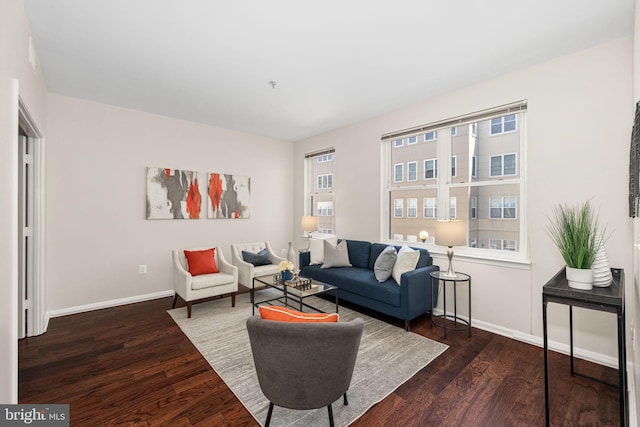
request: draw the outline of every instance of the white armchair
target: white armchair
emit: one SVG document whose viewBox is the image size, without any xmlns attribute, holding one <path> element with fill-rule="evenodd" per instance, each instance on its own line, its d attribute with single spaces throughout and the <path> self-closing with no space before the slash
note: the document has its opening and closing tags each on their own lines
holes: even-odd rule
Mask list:
<svg viewBox="0 0 640 427">
<path fill-rule="evenodd" d="M 183 249 L 173 250 L 174 292 L 173 308 L 175 308 L 178 295 L 187 303 L 188 318 L 191 318 L 191 312 L 192 302 L 201 299 L 228 294 L 231 294 L 232 307 L 235 307 L 235 299 L 238 289 L 238 268 L 227 262 L 220 248 L 216 247 L 214 253 L 214 257 L 219 273 L 203 274 L 193 276 L 189 273 L 187 261 Z M 203 250 L 203 248 L 187 249 L 193 251 Z"/>
<path fill-rule="evenodd" d="M 272 275 L 278 273 L 278 264 L 287 259 L 282 257 L 277 256 L 268 242 L 259 242 L 255 243 L 243 243 L 231 245 L 232 259 L 232 264 L 238 268 L 238 283 L 250 289 L 251 289 L 251 302 L 253 302 L 253 291 L 252 282 L 254 277 L 258 277 Z M 255 254 L 264 249 L 267 251 L 267 256 L 272 264 L 255 266 L 251 263 L 244 261 L 242 251 L 247 251 Z"/>
</svg>

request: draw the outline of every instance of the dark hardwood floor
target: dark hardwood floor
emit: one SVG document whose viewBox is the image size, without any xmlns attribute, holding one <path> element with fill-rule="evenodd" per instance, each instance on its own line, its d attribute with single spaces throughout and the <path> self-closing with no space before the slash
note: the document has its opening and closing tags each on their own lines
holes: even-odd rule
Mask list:
<svg viewBox="0 0 640 427">
<path fill-rule="evenodd" d="M 45 335 L 22 339 L 19 344 L 19 403 L 70 403 L 71 426 L 103 426 L 120 425 L 153 426 L 252 426 L 259 425 L 207 363 L 166 312 L 171 306 L 172 297 L 52 319 Z M 442 330 L 431 325 L 430 317 L 426 315 L 412 322 L 412 331 L 451 346 L 448 350 L 356 421 L 352 426 L 544 426 L 543 349 L 474 328 L 471 339 L 465 332 L 450 332 L 446 340 L 442 339 Z M 551 352 L 550 356 L 552 420 L 554 426 L 596 426 L 619 425 L 618 389 L 569 375 L 569 357 Z M 616 383 L 617 371 L 579 360 L 579 371 Z M 402 322 L 365 312 L 402 327 Z"/>
</svg>

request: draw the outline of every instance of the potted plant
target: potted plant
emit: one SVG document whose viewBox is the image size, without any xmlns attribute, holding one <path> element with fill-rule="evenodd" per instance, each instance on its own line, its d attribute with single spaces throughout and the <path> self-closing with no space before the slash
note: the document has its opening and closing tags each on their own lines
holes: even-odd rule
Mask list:
<svg viewBox="0 0 640 427">
<path fill-rule="evenodd" d="M 558 204 L 549 219 L 548 231 L 550 236 L 558 248 L 567 265 L 566 275 L 569 286 L 573 288 L 588 290 L 593 287 L 593 274 L 591 267 L 600 247 L 604 241 L 604 229 L 600 227 L 597 216 L 591 207 L 588 200 L 580 205 L 574 206 Z"/>
</svg>

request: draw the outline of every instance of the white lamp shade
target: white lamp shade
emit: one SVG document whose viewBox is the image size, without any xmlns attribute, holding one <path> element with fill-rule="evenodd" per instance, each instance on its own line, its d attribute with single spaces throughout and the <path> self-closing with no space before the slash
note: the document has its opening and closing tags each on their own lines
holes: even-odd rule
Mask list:
<svg viewBox="0 0 640 427">
<path fill-rule="evenodd" d="M 436 245 L 451 247 L 454 246 L 465 246 L 467 243 L 465 223 L 460 220 L 446 220 L 444 221 L 437 221 L 435 232 L 435 241 Z"/>
<path fill-rule="evenodd" d="M 301 227 L 303 231 L 308 232 L 312 232 L 317 230 L 318 228 L 318 218 L 314 216 L 303 216 L 301 222 Z"/>
</svg>

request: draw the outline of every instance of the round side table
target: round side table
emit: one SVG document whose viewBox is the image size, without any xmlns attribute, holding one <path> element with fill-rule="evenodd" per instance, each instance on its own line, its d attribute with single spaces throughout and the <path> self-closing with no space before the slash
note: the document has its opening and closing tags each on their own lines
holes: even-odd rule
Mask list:
<svg viewBox="0 0 640 427">
<path fill-rule="evenodd" d="M 456 277 L 447 276 L 445 271 L 437 271 L 431 273 L 432 287 L 432 305 L 431 316 L 433 325 L 444 328 L 444 339 L 447 335 L 447 330 L 468 330 L 469 337 L 471 337 L 471 277 L 464 273 L 455 272 Z M 457 294 L 456 289 L 459 284 L 462 284 L 467 281 L 468 289 L 468 320 L 457 317 Z M 434 287 L 438 289 L 441 282 L 443 286 L 443 314 L 438 316 L 433 315 L 433 310 L 437 304 L 437 299 L 434 303 L 433 290 L 434 289 L 433 282 L 435 278 L 438 284 Z M 454 307 L 454 315 L 447 314 L 447 303 L 446 294 L 447 282 L 453 283 L 454 297 L 453 303 Z M 452 320 L 456 326 L 447 326 L 447 320 Z"/>
</svg>

